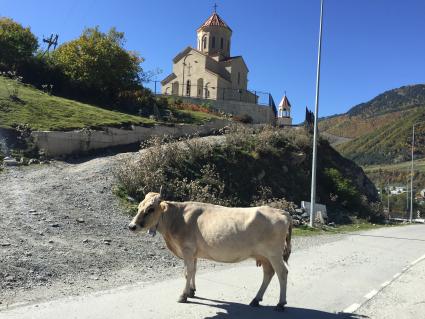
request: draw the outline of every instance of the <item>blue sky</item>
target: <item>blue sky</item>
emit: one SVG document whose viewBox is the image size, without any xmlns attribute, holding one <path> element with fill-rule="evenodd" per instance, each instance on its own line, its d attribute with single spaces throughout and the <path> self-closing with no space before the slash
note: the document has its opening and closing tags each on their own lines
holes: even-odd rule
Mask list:
<svg viewBox="0 0 425 319">
<path fill-rule="evenodd" d="M 293 107 L 293 115 L 295 122 L 303 121 L 305 106 L 314 109 L 317 46 L 320 0 L 264 0 L 260 1 L 160 0 L 151 1 L 143 0 L 81 0 L 65 1 L 43 0 L 1 0 L 0 16 L 8 16 L 28 27 L 41 39 L 43 35 L 58 33 L 60 43 L 77 37 L 85 27 L 99 25 L 102 30 L 106 31 L 113 26 L 126 33 L 126 47 L 139 52 L 146 60 L 143 64 L 145 70 L 163 69 L 163 73 L 158 76 L 159 81 L 171 72 L 171 59 L 188 45 L 195 46 L 196 35 L 195 31 L 212 12 L 212 6 L 217 2 L 219 14 L 233 30 L 232 45 L 232 55 L 243 55 L 249 69 L 249 89 L 271 92 L 277 104 L 286 90 Z M 325 0 L 320 116 L 326 116 L 347 111 L 352 106 L 370 99 L 386 90 L 409 84 L 425 83 L 425 0 Z"/>
</svg>

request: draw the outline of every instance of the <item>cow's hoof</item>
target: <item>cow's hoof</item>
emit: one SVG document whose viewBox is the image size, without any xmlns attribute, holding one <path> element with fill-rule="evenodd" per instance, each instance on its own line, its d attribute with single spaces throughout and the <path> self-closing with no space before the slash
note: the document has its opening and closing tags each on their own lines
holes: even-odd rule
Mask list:
<svg viewBox="0 0 425 319">
<path fill-rule="evenodd" d="M 260 306 L 259 302 L 261 301 L 254 298 L 249 305 L 252 307 L 258 307 Z"/>
<path fill-rule="evenodd" d="M 185 294 L 183 294 L 179 297 L 178 302 L 181 303 L 187 303 L 187 297 L 189 297 Z"/>
<path fill-rule="evenodd" d="M 195 293 L 196 289 L 190 288 L 189 294 L 188 297 L 190 298 L 194 298 L 195 297 Z"/>
<path fill-rule="evenodd" d="M 279 312 L 283 312 L 285 309 L 284 304 L 279 303 L 274 309 L 275 311 Z"/>
</svg>

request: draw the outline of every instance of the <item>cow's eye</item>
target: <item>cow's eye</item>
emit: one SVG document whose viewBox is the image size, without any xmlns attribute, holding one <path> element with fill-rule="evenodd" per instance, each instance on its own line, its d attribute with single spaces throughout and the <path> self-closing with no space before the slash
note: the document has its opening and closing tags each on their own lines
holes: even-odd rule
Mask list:
<svg viewBox="0 0 425 319">
<path fill-rule="evenodd" d="M 154 212 L 154 208 L 150 207 L 152 208 L 150 208 L 147 210 L 147 214 L 150 214 Z"/>
</svg>

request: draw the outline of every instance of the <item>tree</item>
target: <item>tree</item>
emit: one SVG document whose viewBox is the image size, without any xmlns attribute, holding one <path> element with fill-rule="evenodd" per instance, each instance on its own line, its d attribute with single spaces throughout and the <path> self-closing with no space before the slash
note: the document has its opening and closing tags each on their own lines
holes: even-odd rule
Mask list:
<svg viewBox="0 0 425 319">
<path fill-rule="evenodd" d="M 0 17 L 0 65 L 3 69 L 14 70 L 23 62 L 28 61 L 34 54 L 38 47 L 37 39 L 27 26 L 27 28 L 9 18 L 4 17 Z"/>
<path fill-rule="evenodd" d="M 112 99 L 118 96 L 119 92 L 140 86 L 142 69 L 140 65 L 143 60 L 138 53 L 126 50 L 122 47 L 125 41 L 123 32 L 119 32 L 114 28 L 110 29 L 108 33 L 101 32 L 98 27 L 85 29 L 79 38 L 66 43 L 60 46 L 52 55 L 54 62 L 63 70 L 64 74 L 73 81 L 87 89 L 97 91 L 106 96 Z"/>
</svg>

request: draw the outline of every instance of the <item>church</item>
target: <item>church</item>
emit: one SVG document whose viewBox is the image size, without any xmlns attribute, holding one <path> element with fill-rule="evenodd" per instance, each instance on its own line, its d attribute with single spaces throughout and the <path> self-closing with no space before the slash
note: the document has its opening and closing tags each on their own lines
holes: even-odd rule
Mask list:
<svg viewBox="0 0 425 319">
<path fill-rule="evenodd" d="M 162 80 L 161 94 L 177 96 L 192 99 L 207 99 L 214 103 L 214 107 L 228 113 L 235 115 L 249 114 L 256 123 L 276 123 L 281 126 L 292 125 L 291 106 L 286 94 L 276 110 L 271 95 L 267 93 L 268 104 L 260 103 L 258 92 L 248 91 L 248 74 L 249 70 L 242 56 L 231 56 L 232 31 L 228 24 L 217 14 L 215 6 L 214 13 L 197 29 L 196 48 L 189 46 L 175 56 L 173 60 L 172 73 Z"/>
<path fill-rule="evenodd" d="M 253 93 L 247 90 L 248 80 L 248 68 L 242 56 L 231 56 L 231 44 L 232 30 L 215 11 L 197 30 L 197 48 L 188 47 L 174 57 L 173 62 L 173 72 L 161 81 L 162 86 L 161 93 L 165 95 L 176 95 L 189 97 L 219 100 L 233 100 L 253 103 L 257 103 L 257 96 Z"/>
</svg>

